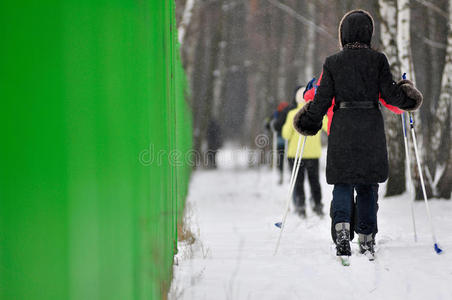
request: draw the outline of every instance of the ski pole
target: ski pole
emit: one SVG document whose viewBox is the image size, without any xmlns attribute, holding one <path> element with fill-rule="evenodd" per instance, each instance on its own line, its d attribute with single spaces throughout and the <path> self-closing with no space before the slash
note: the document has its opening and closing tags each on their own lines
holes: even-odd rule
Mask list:
<svg viewBox="0 0 452 300">
<path fill-rule="evenodd" d="M 283 169 L 282 178 L 282 182 L 284 182 L 284 174 L 287 172 L 288 168 L 287 154 L 288 152 L 288 142 L 289 141 L 285 140 L 284 151 Z"/>
<path fill-rule="evenodd" d="M 296 171 L 296 167 L 298 163 L 299 158 L 299 154 L 301 145 L 301 135 L 298 139 L 297 148 L 294 163 L 294 165 L 292 169 L 291 176 L 289 182 L 289 191 L 290 191 L 294 178 Z M 277 227 L 280 227 L 281 223 L 281 222 L 275 224 Z M 279 226 L 277 225 L 279 224 Z"/>
<path fill-rule="evenodd" d="M 401 114 L 403 129 L 404 134 L 404 138 L 405 152 L 406 158 L 405 162 L 408 173 L 408 184 L 409 196 L 410 194 L 412 200 L 411 203 L 411 213 L 413 226 L 414 240 L 416 243 L 417 241 L 417 235 L 415 218 L 414 209 L 414 202 L 415 200 L 414 189 L 412 185 L 412 180 L 411 171 L 410 160 L 409 158 L 410 156 L 408 144 L 408 140 L 406 126 L 405 113 Z"/>
<path fill-rule="evenodd" d="M 422 169 L 418 152 L 417 143 L 414 125 L 414 119 L 411 112 L 409 114 L 410 130 L 411 132 L 414 149 L 417 166 L 420 177 L 421 185 L 427 213 L 430 225 L 432 237 L 434 244 L 434 249 L 437 254 L 441 254 L 443 250 L 438 245 L 432 219 L 428 201 L 424 182 Z M 403 72 L 402 79 L 406 79 L 406 73 Z M 413 189 L 414 192 L 414 186 Z"/>
<path fill-rule="evenodd" d="M 408 184 L 409 196 L 410 194 L 412 200 L 411 203 L 411 213 L 413 226 L 414 240 L 416 243 L 417 241 L 417 235 L 415 218 L 414 209 L 414 202 L 415 200 L 414 189 L 412 185 L 411 167 L 410 164 L 410 155 L 409 151 L 408 140 L 406 124 L 405 113 L 401 113 L 401 117 L 403 129 L 404 139 L 405 152 L 406 158 L 405 162 L 408 173 Z M 402 76 L 403 79 L 406 75 L 406 73 L 405 72 Z"/>
<path fill-rule="evenodd" d="M 420 177 L 421 185 L 423 193 L 425 203 L 428 217 L 429 219 L 431 229 L 432 237 L 434 244 L 434 249 L 437 254 L 439 254 L 443 251 L 439 246 L 437 242 L 437 240 L 434 228 L 430 210 L 428 202 L 422 170 L 419 156 L 417 146 L 417 142 L 414 128 L 414 124 L 413 117 L 411 113 L 409 113 L 410 125 L 413 143 L 415 154 L 418 170 Z"/>
<path fill-rule="evenodd" d="M 283 217 L 282 222 L 275 223 L 275 226 L 279 227 L 281 229 L 277 242 L 274 253 L 274 255 L 276 255 L 278 250 L 282 234 L 287 216 L 289 211 L 291 198 L 294 188 L 298 173 L 301 163 L 301 161 L 306 143 L 306 141 L 307 137 L 305 136 L 303 140 L 303 144 L 301 150 L 300 149 L 301 135 L 299 136 L 296 155 L 292 172 L 291 180 L 289 190 L 287 197 L 287 199 L 285 211 Z"/>
</svg>

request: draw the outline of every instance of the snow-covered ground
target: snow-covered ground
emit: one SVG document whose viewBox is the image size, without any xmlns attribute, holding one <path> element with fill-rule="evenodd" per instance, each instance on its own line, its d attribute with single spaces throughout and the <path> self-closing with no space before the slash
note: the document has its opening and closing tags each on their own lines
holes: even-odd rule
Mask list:
<svg viewBox="0 0 452 300">
<path fill-rule="evenodd" d="M 281 220 L 285 205 L 288 183 L 278 187 L 275 175 L 267 168 L 249 170 L 243 165 L 244 159 L 234 155 L 236 163 L 229 160 L 231 152 L 225 151 L 220 157 L 221 169 L 213 171 L 196 171 L 193 176 L 187 203 L 186 221 L 197 238 L 196 243 L 189 247 L 180 242 L 169 299 L 319 299 L 452 299 L 452 201 L 439 200 L 429 201 L 439 242 L 444 251 L 441 255 L 435 254 L 424 202 L 415 202 L 415 208 L 418 242 L 414 242 L 409 199 L 407 195 L 383 199 L 384 186 L 380 187 L 379 233 L 377 237 L 377 260 L 371 263 L 364 257 L 357 254 L 356 238 L 352 244 L 353 254 L 350 267 L 344 267 L 337 261 L 332 248 L 328 211 L 331 199 L 332 186 L 326 184 L 324 171 L 321 175 L 324 208 L 326 215 L 322 220 L 308 209 L 308 219 L 301 219 L 290 212 L 277 256 L 272 256 L 280 230 L 273 224 Z M 324 170 L 325 161 L 321 158 L 321 170 Z M 307 197 L 310 190 L 306 184 Z"/>
</svg>

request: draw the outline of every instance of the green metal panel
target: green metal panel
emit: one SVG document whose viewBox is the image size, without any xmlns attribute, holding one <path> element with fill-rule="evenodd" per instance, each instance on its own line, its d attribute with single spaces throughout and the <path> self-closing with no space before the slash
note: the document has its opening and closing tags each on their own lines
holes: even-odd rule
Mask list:
<svg viewBox="0 0 452 300">
<path fill-rule="evenodd" d="M 0 299 L 163 299 L 170 282 L 172 261 L 177 237 L 177 224 L 187 191 L 190 168 L 181 158 L 191 149 L 191 115 L 185 101 L 185 79 L 177 50 L 173 1 L 144 1 L 118 0 L 108 1 L 66 0 L 68 1 L 0 1 L 0 18 L 2 42 L 0 49 L 0 137 L 2 142 L 0 149 Z M 169 156 L 173 150 L 181 155 L 174 161 Z"/>
</svg>

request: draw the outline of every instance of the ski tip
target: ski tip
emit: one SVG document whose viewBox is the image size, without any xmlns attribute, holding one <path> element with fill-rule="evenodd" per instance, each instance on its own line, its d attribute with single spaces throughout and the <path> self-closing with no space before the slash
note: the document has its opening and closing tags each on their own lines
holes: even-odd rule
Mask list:
<svg viewBox="0 0 452 300">
<path fill-rule="evenodd" d="M 282 228 L 282 222 L 279 222 L 275 223 L 275 226 L 279 228 Z"/>
<path fill-rule="evenodd" d="M 440 249 L 437 243 L 435 243 L 434 246 L 435 251 L 437 254 L 441 254 L 443 251 L 441 248 Z"/>
<path fill-rule="evenodd" d="M 339 256 L 340 261 L 343 266 L 350 266 L 350 257 L 348 256 Z"/>
<path fill-rule="evenodd" d="M 368 259 L 370 261 L 374 261 L 375 259 L 375 255 L 368 251 L 367 250 L 364 254 Z"/>
</svg>

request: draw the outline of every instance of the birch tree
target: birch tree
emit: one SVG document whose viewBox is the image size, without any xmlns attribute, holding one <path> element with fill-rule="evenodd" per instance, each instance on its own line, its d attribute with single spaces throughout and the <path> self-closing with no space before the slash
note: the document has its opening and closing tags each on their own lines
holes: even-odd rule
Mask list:
<svg viewBox="0 0 452 300">
<path fill-rule="evenodd" d="M 182 16 L 182 20 L 178 28 L 178 34 L 179 42 L 181 45 L 183 44 L 187 28 L 189 25 L 192 17 L 193 11 L 193 9 L 195 5 L 195 0 L 187 0 L 186 5 L 185 3 L 184 11 Z"/>
<path fill-rule="evenodd" d="M 305 80 L 309 80 L 310 78 L 314 77 L 314 70 L 315 48 L 315 34 L 316 34 L 314 26 L 307 26 L 306 31 L 306 36 L 305 61 L 304 76 Z M 307 10 L 309 15 L 314 17 L 316 12 L 315 5 L 312 1 L 307 4 Z"/>
<path fill-rule="evenodd" d="M 259 102 L 258 90 L 262 85 L 262 74 L 259 63 L 253 60 L 253 57 L 247 57 L 253 63 L 249 69 L 247 80 L 248 82 L 248 100 L 245 118 L 245 125 L 244 127 L 247 131 L 246 135 L 251 137 L 259 130 L 257 127 L 255 117 L 257 115 Z M 254 33 L 249 35 L 250 45 L 250 52 L 253 52 L 253 47 L 259 47 L 263 48 L 265 44 L 262 37 L 259 34 L 259 11 L 263 9 L 257 0 L 251 0 L 249 4 L 249 14 L 247 20 L 247 26 L 254 28 Z M 256 146 L 251 143 L 248 144 L 252 147 Z"/>
<path fill-rule="evenodd" d="M 398 11 L 397 22 L 397 44 L 399 51 L 399 58 L 401 65 L 402 72 L 406 72 L 409 79 L 415 83 L 415 74 L 412 59 L 411 49 L 410 26 L 410 9 L 409 0 L 397 0 L 397 7 Z"/>
<path fill-rule="evenodd" d="M 411 51 L 410 10 L 410 0 L 397 0 L 398 15 L 397 20 L 397 42 L 399 54 L 399 58 L 401 67 L 401 72 L 407 74 L 407 78 L 416 84 L 416 81 Z M 422 194 L 419 173 L 417 169 L 416 160 L 414 156 L 414 150 L 413 143 L 410 143 L 411 167 L 413 174 L 412 178 L 416 193 L 415 194 L 416 199 L 422 199 Z M 415 121 L 415 127 L 418 139 L 418 149 L 420 158 L 424 157 L 422 143 L 423 145 L 423 139 L 418 128 L 421 128 L 421 121 L 419 112 L 413 113 Z M 427 181 L 425 183 L 427 192 L 432 191 Z"/>
<path fill-rule="evenodd" d="M 389 176 L 387 185 L 386 196 L 391 196 L 401 194 L 405 191 L 406 187 L 405 166 L 405 154 L 403 142 L 403 134 L 400 116 L 394 114 L 389 111 L 385 111 L 385 118 L 387 126 L 386 134 L 388 142 L 389 164 Z M 381 43 L 383 50 L 387 57 L 389 62 L 392 74 L 399 77 L 400 69 L 399 55 L 397 45 L 397 0 L 380 0 L 379 4 L 381 39 Z"/>
</svg>

